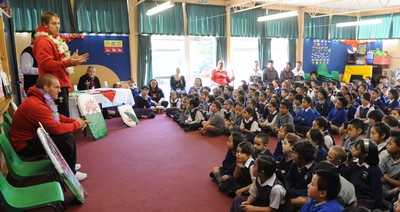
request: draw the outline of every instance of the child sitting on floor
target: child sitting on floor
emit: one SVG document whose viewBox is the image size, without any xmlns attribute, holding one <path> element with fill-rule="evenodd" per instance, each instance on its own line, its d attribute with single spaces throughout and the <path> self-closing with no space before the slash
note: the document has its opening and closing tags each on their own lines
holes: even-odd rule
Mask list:
<svg viewBox="0 0 400 212">
<path fill-rule="evenodd" d="M 335 143 L 333 138 L 329 131 L 330 129 L 329 123 L 327 121 L 323 116 L 319 116 L 313 122 L 313 124 L 312 128 L 319 129 L 323 132 L 324 138 L 324 142 L 326 146 L 328 149 L 332 147 Z"/>
<path fill-rule="evenodd" d="M 268 135 L 264 133 L 259 133 L 254 139 L 253 144 L 255 151 L 254 158 L 256 158 L 261 155 L 267 155 L 272 156 L 272 154 L 268 149 Z"/>
<path fill-rule="evenodd" d="M 356 191 L 357 201 L 357 205 L 365 207 L 369 209 L 377 209 L 382 206 L 383 196 L 382 186 L 381 179 L 381 171 L 377 164 L 379 164 L 378 151 L 376 144 L 372 141 L 368 139 L 360 139 L 356 141 L 356 142 L 354 147 L 351 152 L 352 156 L 357 159 L 350 163 L 350 181 L 354 186 Z"/>
<path fill-rule="evenodd" d="M 336 168 L 338 173 L 345 178 L 345 179 L 350 180 L 350 170 L 348 165 L 346 161 L 347 161 L 347 154 L 345 150 L 342 147 L 338 146 L 333 146 L 329 151 L 327 156 L 326 159 L 328 161 L 334 165 L 335 165 Z"/>
<path fill-rule="evenodd" d="M 244 141 L 244 135 L 239 132 L 233 132 L 229 137 L 227 144 L 228 150 L 224 159 L 222 162 L 222 166 L 220 167 L 214 167 L 210 175 L 211 178 L 215 179 L 218 184 L 218 185 L 233 175 L 233 172 L 236 166 L 236 151 L 239 144 L 240 143 Z"/>
<path fill-rule="evenodd" d="M 311 199 L 303 206 L 301 210 L 302 212 L 319 211 L 342 212 L 343 208 L 338 201 L 337 198 L 341 188 L 339 174 L 325 170 L 318 170 L 312 178 L 312 180 L 308 186 L 308 195 Z"/>
<path fill-rule="evenodd" d="M 285 136 L 284 141 L 282 146 L 283 156 L 281 161 L 276 161 L 277 165 L 278 164 L 280 165 L 278 166 L 282 173 L 283 174 L 286 176 L 293 161 L 293 151 L 292 149 L 294 145 L 295 144 L 300 141 L 300 137 L 296 135 L 293 133 L 289 133 Z"/>
<path fill-rule="evenodd" d="M 236 196 L 232 204 L 231 211 L 272 211 L 276 210 L 278 211 L 285 210 L 290 211 L 290 197 L 289 192 L 286 191 L 284 178 L 277 168 L 276 164 L 273 158 L 267 155 L 263 155 L 258 157 L 256 161 L 253 169 L 253 173 L 256 179 L 252 184 L 249 191 L 250 195 L 247 200 L 243 202 L 243 196 Z"/>
<path fill-rule="evenodd" d="M 374 125 L 382 120 L 385 115 L 384 114 L 381 110 L 377 109 L 372 111 L 368 114 L 368 118 L 369 122 L 368 126 L 366 130 L 366 138 L 370 138 L 371 134 L 371 130 Z"/>
<path fill-rule="evenodd" d="M 237 148 L 236 155 L 237 160 L 235 169 L 232 177 L 230 177 L 221 183 L 218 188 L 222 192 L 227 192 L 230 196 L 234 197 L 236 195 L 240 195 L 244 192 L 248 191 L 254 179 L 253 172 L 254 159 L 252 157 L 254 150 L 252 145 L 250 142 L 244 141 L 239 144 Z"/>
<path fill-rule="evenodd" d="M 311 129 L 312 125 L 314 119 L 319 116 L 318 112 L 311 108 L 312 102 L 311 98 L 309 96 L 305 96 L 303 99 L 302 104 L 303 107 L 294 119 L 295 127 L 296 132 L 302 135 L 303 136 L 305 136 L 307 132 Z"/>
<path fill-rule="evenodd" d="M 240 125 L 242 121 L 242 116 L 243 108 L 244 108 L 243 104 L 235 102 L 234 104 L 235 106 L 235 111 L 234 109 L 235 115 L 235 120 L 231 123 L 226 123 L 227 134 L 230 134 L 235 131 L 240 131 Z"/>
<path fill-rule="evenodd" d="M 197 130 L 202 126 L 201 123 L 205 118 L 204 117 L 202 112 L 198 110 L 199 100 L 198 98 L 193 98 L 191 99 L 190 99 L 188 108 L 189 112 L 189 116 L 188 117 L 181 126 L 183 127 L 185 132 L 193 131 Z"/>
<path fill-rule="evenodd" d="M 328 154 L 328 149 L 325 144 L 324 141 L 324 137 L 322 131 L 318 129 L 311 129 L 307 134 L 307 139 L 312 142 L 317 146 L 317 153 L 315 161 L 317 163 L 321 161 L 326 160 L 326 158 Z"/>
<path fill-rule="evenodd" d="M 378 148 L 379 160 L 380 161 L 384 160 L 389 154 L 387 150 L 387 143 L 388 145 L 387 139 L 389 138 L 390 134 L 390 127 L 386 124 L 382 122 L 375 123 L 371 130 L 371 134 L 370 139 L 376 143 Z"/>
<path fill-rule="evenodd" d="M 271 129 L 274 134 L 278 132 L 283 124 L 295 125 L 294 124 L 294 119 L 292 115 L 291 115 L 289 111 L 290 111 L 291 105 L 290 101 L 286 100 L 285 100 L 280 103 L 279 113 L 274 117 L 274 118 L 270 126 Z"/>
<path fill-rule="evenodd" d="M 345 108 L 347 107 L 347 101 L 345 98 L 341 97 L 339 98 L 338 98 L 335 104 L 335 108 L 333 108 L 326 118 L 328 122 L 330 122 L 332 132 L 337 133 L 339 132 L 339 127 L 342 126 L 343 122 L 347 121 L 348 114 Z"/>
<path fill-rule="evenodd" d="M 348 138 L 342 143 L 342 147 L 347 151 L 351 151 L 354 147 L 357 140 L 362 139 L 364 138 L 362 136 L 363 132 L 364 124 L 362 120 L 358 119 L 354 119 L 352 120 L 351 120 L 348 126 Z"/>
<path fill-rule="evenodd" d="M 273 155 L 274 159 L 277 161 L 281 161 L 284 157 L 282 147 L 284 140 L 284 139 L 288 133 L 295 133 L 293 125 L 287 124 L 283 124 L 278 132 L 278 141 L 275 148 Z"/>
<path fill-rule="evenodd" d="M 293 162 L 289 169 L 289 171 L 286 176 L 287 185 L 290 190 L 291 196 L 291 202 L 294 208 L 295 209 L 299 209 L 308 201 L 306 197 L 307 195 L 307 186 L 311 181 L 314 170 L 316 165 L 315 161 L 316 153 L 316 148 L 314 144 L 310 142 L 304 141 L 300 141 L 293 146 Z"/>
<path fill-rule="evenodd" d="M 200 131 L 202 135 L 220 135 L 224 133 L 225 129 L 225 124 L 222 111 L 221 110 L 221 103 L 217 101 L 214 101 L 211 105 L 210 109 L 211 113 L 211 115 L 208 120 L 209 121 L 202 121 L 201 124 L 202 124 L 202 128 Z"/>
<path fill-rule="evenodd" d="M 242 117 L 242 121 L 240 125 L 240 129 L 242 133 L 246 135 L 247 140 L 252 141 L 256 135 L 256 134 L 260 132 L 260 128 L 259 128 L 257 120 L 255 120 L 254 115 L 254 109 L 250 108 L 251 107 L 247 107 L 243 110 Z"/>
<path fill-rule="evenodd" d="M 400 168 L 398 163 L 400 158 L 400 131 L 392 130 L 390 133 L 390 137 L 389 142 L 387 147 L 387 151 L 389 155 L 387 157 L 380 161 L 379 166 L 382 172 L 383 196 L 386 200 L 391 201 L 395 195 L 397 191 L 400 186 Z"/>
</svg>

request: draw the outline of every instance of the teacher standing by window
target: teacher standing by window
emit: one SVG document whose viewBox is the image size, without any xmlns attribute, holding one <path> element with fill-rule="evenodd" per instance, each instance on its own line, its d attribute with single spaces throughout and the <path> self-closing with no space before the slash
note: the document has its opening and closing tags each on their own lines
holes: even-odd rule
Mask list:
<svg viewBox="0 0 400 212">
<path fill-rule="evenodd" d="M 214 84 L 221 85 L 227 85 L 236 78 L 233 75 L 230 79 L 227 72 L 224 68 L 224 61 L 220 60 L 219 59 L 217 67 L 212 70 L 211 75 L 211 80 Z"/>
</svg>

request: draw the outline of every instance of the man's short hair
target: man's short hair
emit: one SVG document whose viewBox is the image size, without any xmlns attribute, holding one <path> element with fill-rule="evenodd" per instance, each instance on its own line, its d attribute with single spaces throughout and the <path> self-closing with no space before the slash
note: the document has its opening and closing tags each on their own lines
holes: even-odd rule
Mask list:
<svg viewBox="0 0 400 212">
<path fill-rule="evenodd" d="M 41 15 L 40 20 L 42 25 L 47 25 L 49 24 L 52 17 L 54 17 L 59 18 L 59 17 L 56 13 L 51 11 L 46 11 L 48 12 L 45 12 Z"/>
<path fill-rule="evenodd" d="M 38 79 L 36 83 L 36 87 L 42 89 L 43 89 L 45 85 L 46 86 L 50 87 L 52 85 L 53 81 L 54 80 L 58 80 L 56 76 L 50 74 L 46 74 L 41 76 Z"/>
</svg>

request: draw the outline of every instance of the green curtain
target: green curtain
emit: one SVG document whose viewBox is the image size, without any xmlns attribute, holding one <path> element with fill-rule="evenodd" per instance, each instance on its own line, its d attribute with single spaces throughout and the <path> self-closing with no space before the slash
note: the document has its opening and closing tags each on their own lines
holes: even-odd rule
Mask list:
<svg viewBox="0 0 400 212">
<path fill-rule="evenodd" d="M 265 67 L 268 63 L 268 59 L 269 61 L 271 58 L 271 39 L 269 38 L 264 38 L 260 37 L 259 39 L 258 37 L 258 42 L 259 60 L 259 65 L 260 69 L 264 69 L 264 65 Z"/>
<path fill-rule="evenodd" d="M 392 34 L 391 38 L 395 39 L 396 38 L 400 38 L 400 13 L 394 13 L 392 19 Z"/>
<path fill-rule="evenodd" d="M 290 17 L 281 19 L 273 20 L 262 23 L 260 24 L 264 25 L 265 33 L 266 37 L 285 38 L 298 38 L 298 18 L 299 17 L 295 16 L 294 17 Z M 268 10 L 268 15 L 271 15 L 284 12 L 288 12 L 286 11 L 272 10 Z"/>
<path fill-rule="evenodd" d="M 183 11 L 181 3 L 175 3 L 174 7 L 168 9 L 157 14 L 151 16 L 147 16 L 146 12 L 157 5 L 153 1 L 147 1 L 139 4 L 139 34 L 152 34 L 175 35 L 184 35 L 183 16 Z"/>
<path fill-rule="evenodd" d="M 295 66 L 296 62 L 296 39 L 288 39 L 288 52 L 289 62 L 291 63 L 292 69 Z"/>
<path fill-rule="evenodd" d="M 260 24 L 257 20 L 258 17 L 266 15 L 265 14 L 265 10 L 260 8 L 256 8 L 256 9 L 249 10 L 241 12 L 234 13 L 234 9 L 231 9 L 231 36 L 254 37 L 265 37 L 264 31 L 264 24 Z"/>
<path fill-rule="evenodd" d="M 352 22 L 357 21 L 357 17 L 353 16 L 334 16 L 336 15 L 332 16 L 330 39 L 348 39 L 353 40 L 357 39 L 356 36 L 357 31 L 357 27 L 336 27 L 337 22 L 338 23 L 347 22 Z"/>
<path fill-rule="evenodd" d="M 47 11 L 52 11 L 57 13 L 60 18 L 60 32 L 64 33 L 67 32 L 76 32 L 74 25 L 70 0 L 11 0 L 10 3 L 12 11 L 15 32 L 29 32 L 35 30 L 40 24 L 40 18 L 41 14 Z"/>
<path fill-rule="evenodd" d="M 151 39 L 150 35 L 139 35 L 139 44 L 138 49 L 139 47 L 140 51 L 138 51 L 138 65 L 137 63 L 138 73 L 139 79 L 137 80 L 140 87 L 144 85 L 148 85 L 149 81 L 153 79 L 152 68 L 152 56 Z"/>
<path fill-rule="evenodd" d="M 365 21 L 366 20 L 379 19 L 383 19 L 384 22 L 380 24 L 368 25 L 363 25 L 359 26 L 358 39 L 385 39 L 389 38 L 392 16 L 391 14 L 385 14 L 387 15 L 383 15 L 371 16 L 361 17 L 360 21 L 361 20 Z"/>
<path fill-rule="evenodd" d="M 223 6 L 198 5 L 192 4 L 187 4 L 186 9 L 187 7 L 188 25 L 188 35 L 203 36 L 226 36 L 226 14 L 225 7 Z"/>
<path fill-rule="evenodd" d="M 129 20 L 127 4 L 126 0 L 74 0 L 74 8 L 76 16 L 77 22 L 78 32 L 91 33 L 108 33 L 129 34 Z"/>
<path fill-rule="evenodd" d="M 223 60 L 226 64 L 227 54 L 227 46 L 226 37 L 216 37 L 216 61 Z"/>
<path fill-rule="evenodd" d="M 319 39 L 328 39 L 329 25 L 329 17 L 311 18 L 310 14 L 306 13 L 304 15 L 304 38 Z"/>
</svg>

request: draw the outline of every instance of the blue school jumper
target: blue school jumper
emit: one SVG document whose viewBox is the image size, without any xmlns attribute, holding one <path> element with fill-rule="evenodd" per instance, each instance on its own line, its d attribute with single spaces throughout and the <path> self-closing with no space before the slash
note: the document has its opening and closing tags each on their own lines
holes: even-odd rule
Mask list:
<svg viewBox="0 0 400 212">
<path fill-rule="evenodd" d="M 316 109 L 320 114 L 322 116 L 327 117 L 327 116 L 334 106 L 332 102 L 327 99 L 326 98 L 323 102 L 319 101 L 318 101 L 316 105 Z"/>
<path fill-rule="evenodd" d="M 221 172 L 222 170 L 222 175 L 232 175 L 236 166 L 236 163 L 237 159 L 235 154 L 230 150 L 228 150 L 224 159 L 222 162 L 222 167 L 220 167 Z"/>
<path fill-rule="evenodd" d="M 379 97 L 378 99 L 377 99 L 373 101 L 373 105 L 379 107 L 380 110 L 384 111 L 385 107 L 385 105 Z"/>
<path fill-rule="evenodd" d="M 305 166 L 301 168 L 300 168 L 295 164 L 293 162 L 291 166 L 290 166 L 288 174 L 286 176 L 286 184 L 287 186 L 290 190 L 291 197 L 294 198 L 300 196 L 307 196 L 307 185 L 311 182 L 312 178 L 316 165 L 315 161 L 310 162 L 312 163 L 310 167 L 308 168 Z"/>
<path fill-rule="evenodd" d="M 371 105 L 369 104 L 365 107 L 362 105 L 359 106 L 359 112 L 360 118 L 367 118 L 367 116 L 368 112 L 371 107 Z"/>
<path fill-rule="evenodd" d="M 316 161 L 317 164 L 318 162 L 326 160 L 326 158 L 328 154 L 328 150 L 322 145 L 320 146 L 319 146 L 315 161 Z"/>
<path fill-rule="evenodd" d="M 399 101 L 397 100 L 391 100 L 387 102 L 385 106 L 385 111 L 384 109 L 385 114 L 389 115 L 390 113 L 389 107 L 391 109 L 393 109 L 399 107 Z"/>
<path fill-rule="evenodd" d="M 337 201 L 337 199 L 330 200 L 326 202 L 317 204 L 313 199 L 311 199 L 301 208 L 301 212 L 340 212 L 343 210 L 343 206 Z"/>
<path fill-rule="evenodd" d="M 339 128 L 343 123 L 343 122 L 347 121 L 347 112 L 344 108 L 337 110 L 339 109 L 334 108 L 329 114 L 326 118 L 326 119 L 334 125 L 338 126 Z"/>
<path fill-rule="evenodd" d="M 278 140 L 278 141 L 275 148 L 273 155 L 273 156 L 275 160 L 276 161 L 280 161 L 284 160 L 283 149 L 283 147 L 282 146 L 284 141 L 282 140 Z"/>
<path fill-rule="evenodd" d="M 313 122 L 315 118 L 315 113 L 314 111 L 311 107 L 305 110 L 303 108 L 297 115 L 294 120 L 294 122 L 299 124 L 303 126 L 306 126 L 311 127 Z M 301 119 L 304 118 L 304 120 Z"/>
<path fill-rule="evenodd" d="M 347 180 L 350 181 L 350 168 L 346 163 L 346 162 L 343 163 L 337 166 L 337 168 L 338 174 L 339 174 Z"/>
<path fill-rule="evenodd" d="M 357 204 L 361 206 L 364 206 L 370 209 L 379 208 L 382 206 L 383 194 L 381 179 L 381 169 L 377 166 L 369 166 L 363 165 L 359 166 L 357 162 L 350 162 L 350 182 L 354 185 L 357 199 L 358 203 Z"/>
</svg>

